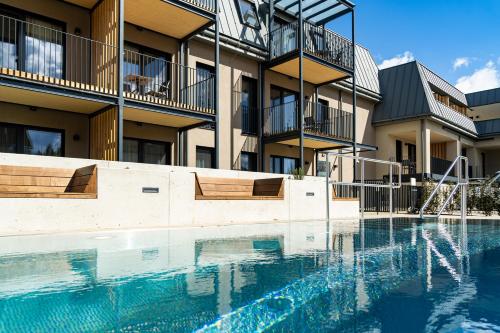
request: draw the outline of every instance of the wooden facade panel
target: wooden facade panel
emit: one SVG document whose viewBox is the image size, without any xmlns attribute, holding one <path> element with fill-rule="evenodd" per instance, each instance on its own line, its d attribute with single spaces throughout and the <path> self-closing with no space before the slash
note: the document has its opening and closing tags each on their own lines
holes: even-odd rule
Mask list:
<svg viewBox="0 0 500 333">
<path fill-rule="evenodd" d="M 97 41 L 92 51 L 91 59 L 93 74 L 93 83 L 101 92 L 115 94 L 117 90 L 118 66 L 117 50 L 119 34 L 119 0 L 103 0 L 91 11 L 91 17 L 92 39 Z"/>
<path fill-rule="evenodd" d="M 431 144 L 431 156 L 437 158 L 445 160 L 446 159 L 447 151 L 446 142 L 442 142 L 444 143 L 437 143 Z"/>
<path fill-rule="evenodd" d="M 90 118 L 90 158 L 93 159 L 115 161 L 118 159 L 118 135 L 117 131 L 118 123 L 118 112 L 116 107 L 113 107 Z"/>
<path fill-rule="evenodd" d="M 283 178 L 265 179 L 260 179 L 256 180 L 250 179 L 224 178 L 202 177 L 196 176 L 195 196 L 196 200 L 280 200 L 284 199 L 284 183 Z"/>
</svg>

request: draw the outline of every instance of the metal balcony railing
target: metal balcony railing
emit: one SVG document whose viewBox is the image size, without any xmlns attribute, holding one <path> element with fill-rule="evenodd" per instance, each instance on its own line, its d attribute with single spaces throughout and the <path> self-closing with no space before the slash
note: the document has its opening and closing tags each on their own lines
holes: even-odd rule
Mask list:
<svg viewBox="0 0 500 333">
<path fill-rule="evenodd" d="M 240 105 L 240 109 L 242 117 L 242 132 L 245 134 L 249 134 L 256 135 L 257 133 L 258 127 L 258 123 L 257 121 L 259 109 L 254 107 L 250 107 L 246 105 Z"/>
<path fill-rule="evenodd" d="M 440 175 L 444 175 L 450 166 L 453 162 L 448 160 L 438 158 L 434 157 L 431 157 L 431 173 Z M 455 176 L 455 171 L 454 169 L 450 171 L 449 175 L 451 176 Z"/>
<path fill-rule="evenodd" d="M 305 21 L 303 34 L 304 42 L 304 52 L 308 53 L 326 62 L 337 66 L 352 72 L 353 67 L 352 54 L 353 56 L 352 42 L 349 40 L 323 27 L 314 25 Z M 270 61 L 299 49 L 299 43 L 298 39 L 299 31 L 299 24 L 295 22 L 280 27 L 274 30 L 270 34 Z"/>
<path fill-rule="evenodd" d="M 213 13 L 215 12 L 215 1 L 217 0 L 182 0 L 182 1 L 201 8 L 209 11 Z"/>
<path fill-rule="evenodd" d="M 77 89 L 109 94 L 117 94 L 117 47 L 94 40 L 67 33 L 60 30 L 21 20 L 0 14 L 0 74 L 37 82 Z"/>
<path fill-rule="evenodd" d="M 352 132 L 353 118 L 351 113 L 333 108 L 325 106 L 319 103 L 315 103 L 306 101 L 304 113 L 304 131 L 309 133 L 352 141 Z M 296 131 L 300 131 L 299 116 L 299 102 L 296 101 L 270 107 L 264 110 L 264 136 L 280 135 Z"/>
<path fill-rule="evenodd" d="M 215 113 L 214 104 L 214 85 L 215 79 L 214 75 L 204 70 L 199 70 L 170 62 L 162 58 L 155 57 L 129 50 L 125 50 L 124 81 L 124 93 L 126 98 L 160 104 L 213 114 Z"/>
</svg>

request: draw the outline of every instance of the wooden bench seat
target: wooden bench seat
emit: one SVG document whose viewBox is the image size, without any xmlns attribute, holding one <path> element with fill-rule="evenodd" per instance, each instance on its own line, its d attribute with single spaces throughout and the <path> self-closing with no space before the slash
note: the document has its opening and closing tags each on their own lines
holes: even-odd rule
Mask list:
<svg viewBox="0 0 500 333">
<path fill-rule="evenodd" d="M 248 179 L 226 178 L 202 177 L 196 175 L 196 180 L 195 199 L 198 200 L 284 200 L 284 195 L 283 178 L 261 179 Z"/>
<path fill-rule="evenodd" d="M 97 166 L 93 165 L 77 169 L 41 168 L 43 167 L 9 166 L 0 166 L 0 198 L 62 198 L 85 199 L 93 199 L 97 198 Z"/>
</svg>

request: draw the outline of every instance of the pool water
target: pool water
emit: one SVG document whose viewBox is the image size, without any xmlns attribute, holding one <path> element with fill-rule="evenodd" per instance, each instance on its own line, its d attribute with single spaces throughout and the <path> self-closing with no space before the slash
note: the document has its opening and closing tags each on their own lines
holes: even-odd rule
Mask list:
<svg viewBox="0 0 500 333">
<path fill-rule="evenodd" d="M 500 221 L 477 220 L 464 223 L 454 220 L 423 224 L 411 219 L 380 219 L 346 223 L 308 222 L 201 228 L 172 229 L 9 237 L 0 237 L 0 332 L 334 332 L 483 332 L 500 331 Z"/>
</svg>

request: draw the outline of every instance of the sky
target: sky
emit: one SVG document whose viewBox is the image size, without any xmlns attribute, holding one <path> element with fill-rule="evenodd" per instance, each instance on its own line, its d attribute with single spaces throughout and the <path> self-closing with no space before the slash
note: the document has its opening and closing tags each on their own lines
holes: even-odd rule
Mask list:
<svg viewBox="0 0 500 333">
<path fill-rule="evenodd" d="M 500 0 L 352 0 L 356 5 L 356 41 L 370 50 L 379 68 L 389 67 L 410 61 L 417 60 L 465 93 L 500 87 Z M 328 28 L 350 37 L 350 15 L 329 23 Z"/>
</svg>

